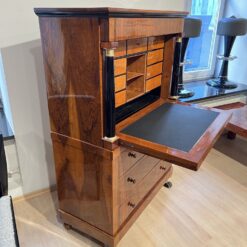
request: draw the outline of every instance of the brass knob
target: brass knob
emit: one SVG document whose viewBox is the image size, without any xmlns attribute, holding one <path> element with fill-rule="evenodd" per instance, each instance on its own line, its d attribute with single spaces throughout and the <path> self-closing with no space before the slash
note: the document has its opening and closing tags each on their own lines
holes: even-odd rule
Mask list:
<svg viewBox="0 0 247 247">
<path fill-rule="evenodd" d="M 160 166 L 161 171 L 162 170 L 166 170 L 166 167 Z"/>
<path fill-rule="evenodd" d="M 130 202 L 128 202 L 128 206 L 132 207 L 133 209 L 135 206 L 135 204 Z"/>
<path fill-rule="evenodd" d="M 128 177 L 127 180 L 127 182 L 130 182 L 134 184 L 136 183 L 136 180 L 130 177 Z"/>
<path fill-rule="evenodd" d="M 136 154 L 131 152 L 129 152 L 128 155 L 130 157 L 136 158 Z"/>
</svg>

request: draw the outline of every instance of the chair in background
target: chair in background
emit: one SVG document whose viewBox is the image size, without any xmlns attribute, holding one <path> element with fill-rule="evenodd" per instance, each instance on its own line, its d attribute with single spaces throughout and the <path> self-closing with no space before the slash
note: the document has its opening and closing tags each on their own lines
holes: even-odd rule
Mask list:
<svg viewBox="0 0 247 247">
<path fill-rule="evenodd" d="M 207 85 L 218 88 L 225 89 L 233 89 L 237 87 L 237 84 L 232 82 L 228 81 L 228 69 L 229 61 L 232 61 L 238 57 L 234 56 L 231 56 L 231 51 L 235 41 L 236 37 L 239 36 L 245 35 L 247 32 L 247 20 L 242 18 L 237 18 L 233 16 L 229 18 L 224 18 L 219 21 L 218 25 L 217 34 L 224 37 L 224 55 L 219 55 L 216 57 L 220 60 L 222 60 L 222 64 L 220 72 L 218 77 L 207 82 Z"/>
</svg>

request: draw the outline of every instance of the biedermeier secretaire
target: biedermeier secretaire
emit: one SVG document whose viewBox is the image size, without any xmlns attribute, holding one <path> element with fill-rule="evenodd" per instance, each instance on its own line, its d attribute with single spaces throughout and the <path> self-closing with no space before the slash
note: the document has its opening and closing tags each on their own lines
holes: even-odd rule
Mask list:
<svg viewBox="0 0 247 247">
<path fill-rule="evenodd" d="M 180 42 L 183 29 L 183 19 L 186 13 L 180 12 L 136 10 L 107 8 L 71 9 L 39 8 L 34 11 L 39 16 L 46 80 L 51 132 L 55 161 L 59 207 L 59 214 L 64 223 L 89 235 L 109 246 L 115 246 L 167 180 L 172 174 L 172 163 L 191 169 L 197 170 L 229 119 L 228 114 L 198 107 L 180 104 L 170 99 L 171 78 L 176 75 L 179 63 L 175 61 L 179 55 L 176 50 L 176 44 Z"/>
</svg>

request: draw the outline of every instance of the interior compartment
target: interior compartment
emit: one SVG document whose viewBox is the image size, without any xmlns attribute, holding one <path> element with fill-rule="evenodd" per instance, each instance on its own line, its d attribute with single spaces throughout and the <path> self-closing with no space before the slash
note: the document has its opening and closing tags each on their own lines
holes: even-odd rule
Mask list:
<svg viewBox="0 0 247 247">
<path fill-rule="evenodd" d="M 126 85 L 127 101 L 128 101 L 132 100 L 141 95 L 144 94 L 145 90 L 145 80 L 144 76 L 145 72 L 146 55 L 144 53 L 143 55 L 139 55 L 130 57 L 127 58 L 127 81 Z"/>
</svg>

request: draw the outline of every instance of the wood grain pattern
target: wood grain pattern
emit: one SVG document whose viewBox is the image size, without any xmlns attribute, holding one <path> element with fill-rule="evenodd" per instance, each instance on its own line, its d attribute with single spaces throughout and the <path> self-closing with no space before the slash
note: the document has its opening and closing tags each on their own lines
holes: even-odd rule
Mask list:
<svg viewBox="0 0 247 247">
<path fill-rule="evenodd" d="M 215 107 L 219 109 L 225 110 L 230 113 L 232 113 L 232 116 L 229 122 L 226 127 L 228 130 L 233 132 L 237 134 L 246 138 L 247 138 L 247 105 L 243 103 L 239 102 L 234 103 L 224 105 Z"/>
<path fill-rule="evenodd" d="M 65 18 L 54 18 L 44 17 L 40 19 L 40 25 L 47 87 L 47 91 L 51 131 L 97 145 L 102 146 L 101 139 L 103 135 L 103 125 L 101 100 L 102 96 L 102 89 L 100 77 L 100 63 L 99 28 L 97 19 Z"/>
<path fill-rule="evenodd" d="M 162 75 L 160 75 L 155 77 L 154 77 L 148 80 L 146 80 L 146 92 L 153 90 L 153 89 L 158 87 L 162 85 L 161 84 Z"/>
<path fill-rule="evenodd" d="M 149 162 L 150 161 L 151 161 L 150 165 L 146 171 L 148 173 L 140 182 L 133 186 L 135 188 L 128 188 L 132 186 L 128 186 L 127 188 L 125 184 L 126 191 L 124 192 L 129 194 L 126 197 L 122 199 L 125 200 L 119 209 L 119 214 L 120 218 L 119 221 L 120 225 L 124 223 L 124 221 L 128 219 L 128 217 L 135 209 L 139 207 L 141 202 L 149 193 L 154 187 L 157 182 L 158 181 L 170 170 L 171 166 L 169 163 L 162 161 L 159 162 L 159 160 L 153 158 L 149 158 Z M 121 189 L 122 184 L 118 185 Z M 160 169 L 160 167 L 165 168 L 167 169 Z M 152 162 L 150 159 L 153 159 Z"/>
<path fill-rule="evenodd" d="M 126 54 L 127 45 L 125 44 L 128 42 L 124 41 L 119 41 L 118 44 L 117 48 L 114 50 L 114 57 L 125 56 Z"/>
<path fill-rule="evenodd" d="M 142 38 L 138 39 L 132 39 L 127 41 L 127 53 L 128 55 L 138 53 L 147 51 L 147 38 Z"/>
<path fill-rule="evenodd" d="M 202 162 L 220 135 L 223 131 L 231 117 L 231 114 L 221 111 L 218 116 L 214 121 L 204 133 L 198 141 L 192 148 L 189 152 L 186 152 L 148 141 L 128 135 L 122 133 L 121 130 L 122 129 L 148 113 L 162 104 L 162 99 L 161 101 L 157 101 L 150 106 L 139 111 L 138 114 L 135 114 L 118 124 L 117 129 L 117 134 L 120 139 L 119 142 L 122 146 L 131 147 L 132 149 L 143 153 L 175 164 L 186 168 L 194 170 L 198 170 Z M 192 105 L 191 107 L 195 107 L 210 110 L 207 108 Z"/>
<path fill-rule="evenodd" d="M 163 67 L 163 63 L 162 62 L 160 63 L 156 63 L 158 64 L 151 65 L 147 67 L 146 76 L 147 80 L 148 79 L 157 75 L 161 74 L 162 72 Z"/>
<path fill-rule="evenodd" d="M 122 90 L 124 91 L 117 92 L 115 95 L 115 107 L 118 107 L 126 103 L 127 96 L 126 95 L 126 90 Z"/>
<path fill-rule="evenodd" d="M 119 159 L 119 163 L 122 165 L 120 165 L 118 170 L 119 172 L 119 178 L 120 178 L 130 170 L 134 165 L 135 164 L 143 158 L 144 154 L 134 151 L 130 149 L 123 148 L 123 151 L 122 149 Z"/>
<path fill-rule="evenodd" d="M 122 90 L 126 88 L 126 75 L 122 75 L 122 76 L 115 77 L 115 92 L 121 91 Z"/>
<path fill-rule="evenodd" d="M 56 140 L 60 137 L 55 137 L 53 140 L 53 146 L 55 158 L 58 195 L 59 201 L 59 209 L 83 220 L 109 234 L 113 234 L 117 231 L 114 215 L 115 210 L 113 205 L 117 205 L 117 178 L 114 174 L 118 174 L 117 164 L 113 161 L 117 159 L 111 151 L 104 150 L 103 152 L 108 154 L 109 158 L 102 154 L 102 150 L 79 141 L 73 140 L 77 144 L 72 145 Z"/>
<path fill-rule="evenodd" d="M 127 59 L 125 58 L 120 58 L 122 59 L 118 59 L 114 60 L 114 74 L 115 76 L 119 75 L 124 74 L 126 73 L 127 61 Z"/>
<path fill-rule="evenodd" d="M 145 189 L 141 187 L 143 186 L 139 186 L 139 184 L 144 178 L 146 176 L 151 177 L 148 175 L 153 168 L 160 162 L 160 160 L 149 156 L 144 156 L 132 166 L 126 174 L 119 179 L 119 205 L 122 205 L 123 203 L 127 204 L 125 203 L 130 200 L 129 199 L 130 195 L 135 194 L 139 194 L 141 189 Z M 136 201 L 135 204 L 137 205 Z"/>
<path fill-rule="evenodd" d="M 106 33 L 102 37 L 102 41 L 115 41 L 132 39 L 145 37 L 156 36 L 166 35 L 179 33 L 183 33 L 183 22 L 184 22 L 182 18 L 171 18 L 173 19 L 165 18 L 157 18 L 159 19 L 151 18 L 147 18 L 143 19 L 139 18 L 109 18 L 109 23 L 105 23 L 104 27 L 102 27 L 102 32 Z"/>
<path fill-rule="evenodd" d="M 150 50 L 159 49 L 164 47 L 164 36 L 157 36 L 153 37 L 149 37 L 148 40 L 148 50 Z"/>
<path fill-rule="evenodd" d="M 163 55 L 164 51 L 163 49 L 159 49 L 154 51 L 148 52 L 147 59 L 147 65 L 151 65 L 152 64 L 163 61 Z"/>
<path fill-rule="evenodd" d="M 169 98 L 170 94 L 171 81 L 172 75 L 172 71 L 174 58 L 175 44 L 175 39 L 173 36 L 169 36 L 165 38 L 164 51 L 164 55 L 163 70 L 162 79 L 161 94 L 161 98 L 165 99 L 165 100 Z"/>
</svg>

